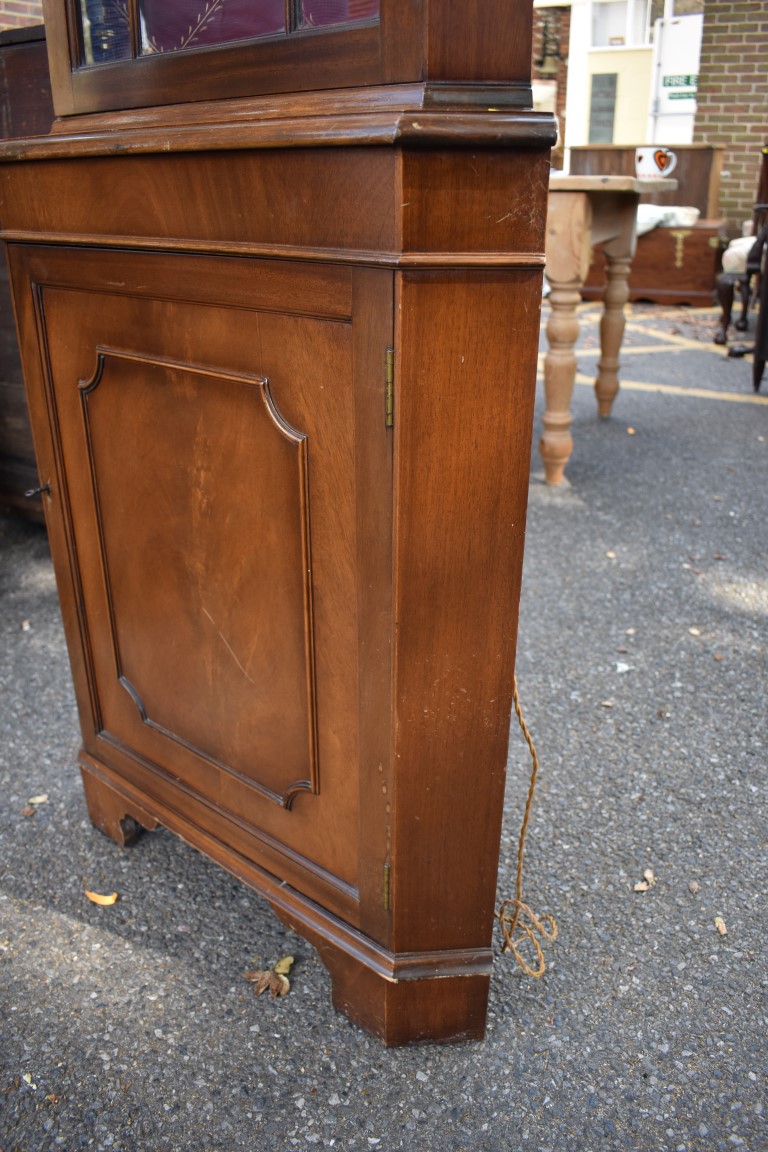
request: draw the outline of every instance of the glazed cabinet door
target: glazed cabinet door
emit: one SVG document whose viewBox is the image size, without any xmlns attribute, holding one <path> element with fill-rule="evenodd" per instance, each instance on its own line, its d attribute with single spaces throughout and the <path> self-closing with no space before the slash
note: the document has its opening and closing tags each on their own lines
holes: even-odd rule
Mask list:
<svg viewBox="0 0 768 1152">
<path fill-rule="evenodd" d="M 392 276 L 387 272 L 230 258 L 12 246 L 10 253 L 41 480 L 52 487 L 47 509 L 83 725 L 85 757 L 159 806 L 176 812 L 216 843 L 256 863 L 350 921 L 359 923 L 361 827 L 365 836 L 367 773 L 386 763 L 385 727 L 375 715 L 388 682 L 386 629 L 390 602 L 391 466 L 384 391 L 386 352 L 392 341 Z"/>
</svg>

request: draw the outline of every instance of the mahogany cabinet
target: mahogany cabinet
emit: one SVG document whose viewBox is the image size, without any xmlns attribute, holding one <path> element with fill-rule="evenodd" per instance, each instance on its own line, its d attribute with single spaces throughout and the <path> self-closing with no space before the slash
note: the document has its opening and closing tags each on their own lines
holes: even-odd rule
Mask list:
<svg viewBox="0 0 768 1152">
<path fill-rule="evenodd" d="M 27 499 L 25 493 L 37 485 L 35 460 L 8 279 L 8 271 L 4 252 L 0 251 L 0 507 L 9 508 L 32 519 L 43 520 L 42 504 L 39 498 Z M 54 117 L 43 26 L 35 26 L 0 32 L 0 138 L 23 137 L 48 132 Z"/>
<path fill-rule="evenodd" d="M 75 7 L 51 0 L 46 10 L 58 120 L 47 137 L 12 142 L 0 149 L 0 220 L 8 254 L 39 472 L 83 730 L 81 761 L 91 818 L 121 844 L 142 828 L 168 827 L 264 894 L 280 916 L 315 945 L 331 973 L 336 1007 L 389 1044 L 479 1038 L 484 1033 L 526 507 L 552 120 L 532 111 L 529 84 L 531 0 L 499 8 L 485 0 L 338 5 L 328 24 L 304 29 L 290 5 L 295 34 L 144 56 L 135 24 L 115 61 L 86 59 Z M 229 90 L 216 62 L 233 57 Z"/>
</svg>

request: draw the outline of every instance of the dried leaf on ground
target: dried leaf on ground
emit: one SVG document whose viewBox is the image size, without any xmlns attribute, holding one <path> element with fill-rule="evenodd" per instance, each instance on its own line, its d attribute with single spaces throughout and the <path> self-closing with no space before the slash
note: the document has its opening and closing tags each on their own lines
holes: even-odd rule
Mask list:
<svg viewBox="0 0 768 1152">
<path fill-rule="evenodd" d="M 100 894 L 89 890 L 85 890 L 85 894 L 88 899 L 95 904 L 101 906 L 110 906 L 115 904 L 118 898 L 118 894 L 116 891 L 109 894 Z"/>
<path fill-rule="evenodd" d="M 724 921 L 721 916 L 716 916 L 714 922 L 718 932 L 722 936 L 727 935 L 727 928 Z"/>
<path fill-rule="evenodd" d="M 643 879 L 635 884 L 633 890 L 636 892 L 641 893 L 649 891 L 657 883 L 655 875 L 650 868 L 644 871 Z"/>
<path fill-rule="evenodd" d="M 40 794 L 29 798 L 28 803 L 29 805 L 38 806 L 47 803 L 49 798 L 48 794 Z"/>
<path fill-rule="evenodd" d="M 286 975 L 291 969 L 295 959 L 291 956 L 287 956 L 280 959 L 271 970 L 254 970 L 245 972 L 245 979 L 254 984 L 254 991 L 257 996 L 268 990 L 273 997 L 283 997 L 290 991 L 290 983 Z"/>
<path fill-rule="evenodd" d="M 31 817 L 35 815 L 37 811 L 36 807 L 30 805 L 26 805 L 22 810 L 22 816 L 26 818 Z"/>
</svg>

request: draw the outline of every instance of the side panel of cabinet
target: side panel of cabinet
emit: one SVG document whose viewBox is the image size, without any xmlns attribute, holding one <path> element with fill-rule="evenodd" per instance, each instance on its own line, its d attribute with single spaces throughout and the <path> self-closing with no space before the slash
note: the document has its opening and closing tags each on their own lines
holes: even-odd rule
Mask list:
<svg viewBox="0 0 768 1152">
<path fill-rule="evenodd" d="M 397 302 L 399 359 L 395 400 L 397 443 L 395 459 L 395 586 L 394 727 L 397 809 L 394 837 L 397 871 L 392 884 L 395 950 L 489 948 L 491 941 L 513 683 L 516 633 L 527 502 L 540 304 L 540 270 L 491 272 L 409 272 L 398 276 Z"/>
<path fill-rule="evenodd" d="M 384 425 L 383 366 L 392 335 L 392 274 L 216 258 L 12 248 L 13 277 L 42 478 L 53 482 L 49 517 L 81 711 L 85 753 L 147 796 L 147 807 L 172 808 L 229 851 L 252 860 L 355 924 L 368 873 L 360 867 L 361 824 L 382 862 L 386 849 L 384 823 L 368 802 L 386 771 L 386 740 L 371 697 L 389 682 L 385 615 L 389 601 L 389 445 Z"/>
</svg>

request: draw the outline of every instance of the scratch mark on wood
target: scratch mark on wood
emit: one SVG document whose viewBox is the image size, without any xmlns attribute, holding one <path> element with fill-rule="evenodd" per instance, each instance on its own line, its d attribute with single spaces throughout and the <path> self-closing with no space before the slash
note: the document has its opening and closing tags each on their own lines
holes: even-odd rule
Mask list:
<svg viewBox="0 0 768 1152">
<path fill-rule="evenodd" d="M 229 652 L 238 667 L 248 681 L 256 686 L 256 683 L 248 673 L 241 663 L 231 646 L 208 611 L 203 607 L 202 611 L 206 617 L 210 620 L 217 632 L 221 640 Z"/>
</svg>

